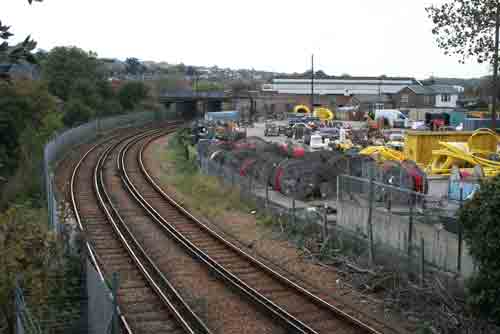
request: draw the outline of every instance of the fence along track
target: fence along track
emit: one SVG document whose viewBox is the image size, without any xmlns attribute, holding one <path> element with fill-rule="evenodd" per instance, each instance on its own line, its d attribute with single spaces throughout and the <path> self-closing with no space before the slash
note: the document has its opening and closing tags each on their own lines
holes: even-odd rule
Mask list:
<svg viewBox="0 0 500 334">
<path fill-rule="evenodd" d="M 73 171 L 71 182 L 71 195 L 73 207 L 79 227 L 86 232 L 93 245 L 86 243 L 89 254 L 104 281 L 104 272 L 108 274 L 115 272 L 120 273 L 121 282 L 118 294 L 119 303 L 122 311 L 120 318 L 123 329 L 128 333 L 158 333 L 162 332 L 183 333 L 210 333 L 199 329 L 204 326 L 197 327 L 194 331 L 168 298 L 172 296 L 172 292 L 168 290 L 168 282 L 161 282 L 161 273 L 154 272 L 155 267 L 133 242 L 133 238 L 122 229 L 119 221 L 113 218 L 111 202 L 104 203 L 105 195 L 101 188 L 102 168 L 109 153 L 125 140 L 136 135 L 123 138 L 111 137 L 111 143 L 107 146 L 103 146 L 104 143 L 97 144 L 86 152 Z"/>
<path fill-rule="evenodd" d="M 151 137 L 143 142 L 131 142 L 122 148 L 120 155 L 119 167 L 122 171 L 122 177 L 125 184 L 132 194 L 163 228 L 164 231 L 170 235 L 182 245 L 194 256 L 210 267 L 218 276 L 251 300 L 261 306 L 293 332 L 306 333 L 320 333 L 324 332 L 347 333 L 381 333 L 353 316 L 334 306 L 294 283 L 244 252 L 204 225 L 161 190 L 145 169 L 142 159 L 142 153 L 147 144 L 155 138 Z M 128 168 L 142 171 L 144 177 L 134 178 L 133 183 L 127 172 Z M 384 326 L 384 333 L 397 333 L 397 331 Z M 158 203 L 158 211 L 149 203 Z M 164 205 L 166 199 L 168 204 Z"/>
</svg>

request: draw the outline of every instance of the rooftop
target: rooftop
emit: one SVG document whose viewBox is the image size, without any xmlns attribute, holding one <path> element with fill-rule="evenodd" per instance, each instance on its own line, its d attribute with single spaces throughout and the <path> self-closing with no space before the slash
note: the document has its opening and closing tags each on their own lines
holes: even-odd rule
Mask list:
<svg viewBox="0 0 500 334">
<path fill-rule="evenodd" d="M 413 85 L 409 85 L 408 88 L 418 95 L 431 95 L 435 94 L 435 91 L 429 86 Z"/>
</svg>

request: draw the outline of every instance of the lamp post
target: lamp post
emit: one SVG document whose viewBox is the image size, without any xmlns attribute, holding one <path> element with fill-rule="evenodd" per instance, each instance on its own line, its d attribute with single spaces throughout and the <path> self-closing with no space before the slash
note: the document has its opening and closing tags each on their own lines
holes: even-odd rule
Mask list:
<svg viewBox="0 0 500 334">
<path fill-rule="evenodd" d="M 310 95 L 311 102 L 310 100 L 311 106 L 311 113 L 315 112 L 314 111 L 314 54 L 312 54 L 311 59 L 311 97 Z"/>
</svg>

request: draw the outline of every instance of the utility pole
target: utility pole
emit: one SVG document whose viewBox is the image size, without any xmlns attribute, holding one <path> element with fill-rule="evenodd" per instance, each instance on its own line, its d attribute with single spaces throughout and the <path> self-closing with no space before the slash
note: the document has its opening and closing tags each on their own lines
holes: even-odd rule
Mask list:
<svg viewBox="0 0 500 334">
<path fill-rule="evenodd" d="M 500 5 L 496 5 L 495 22 L 495 50 L 494 55 L 493 82 L 493 86 L 492 117 L 492 124 L 491 126 L 493 131 L 496 131 L 496 108 L 497 104 L 498 86 L 498 66 L 499 62 L 498 58 L 499 48 L 499 38 L 500 16 Z"/>
<path fill-rule="evenodd" d="M 311 97 L 310 95 L 311 103 L 311 108 L 310 110 L 312 114 L 314 111 L 314 54 L 312 54 L 311 59 Z"/>
</svg>

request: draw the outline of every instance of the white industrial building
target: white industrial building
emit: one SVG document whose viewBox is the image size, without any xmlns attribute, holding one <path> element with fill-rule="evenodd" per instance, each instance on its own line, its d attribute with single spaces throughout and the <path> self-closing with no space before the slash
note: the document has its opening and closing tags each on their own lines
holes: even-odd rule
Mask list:
<svg viewBox="0 0 500 334">
<path fill-rule="evenodd" d="M 359 95 L 371 95 L 394 94 L 406 87 L 410 85 L 421 85 L 418 81 L 413 78 L 395 78 L 383 77 L 379 78 L 353 77 L 341 78 L 314 79 L 314 93 L 321 95 L 342 95 L 346 96 Z M 272 84 L 268 84 L 262 87 L 264 91 L 273 91 L 279 94 L 302 94 L 300 95 L 310 94 L 311 90 L 311 79 L 299 79 L 279 78 L 273 80 Z"/>
</svg>

